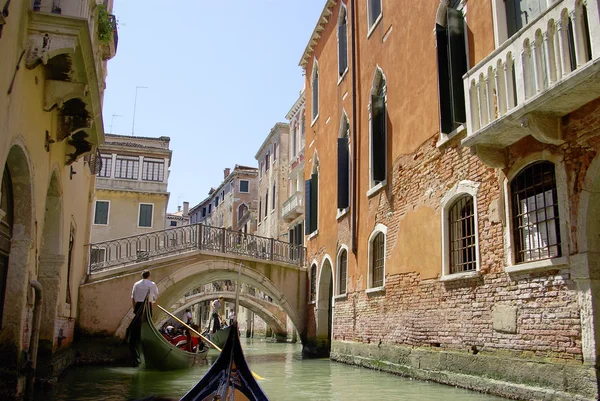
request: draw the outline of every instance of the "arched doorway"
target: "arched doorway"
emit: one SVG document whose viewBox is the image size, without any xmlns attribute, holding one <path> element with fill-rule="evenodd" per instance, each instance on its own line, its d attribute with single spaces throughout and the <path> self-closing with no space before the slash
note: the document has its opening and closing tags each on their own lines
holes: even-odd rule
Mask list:
<svg viewBox="0 0 600 401">
<path fill-rule="evenodd" d="M 5 295 L 7 285 L 7 281 L 9 262 L 10 249 L 12 236 L 14 209 L 12 184 L 9 167 L 5 165 L 1 187 L 0 210 L 0 328 L 3 324 Z"/>
<path fill-rule="evenodd" d="M 330 260 L 326 258 L 321 269 L 321 272 L 319 280 L 317 303 L 317 339 L 323 348 L 326 348 L 327 352 L 329 352 L 331 344 L 333 309 L 332 301 L 333 293 L 333 279 L 332 268 Z"/>
</svg>

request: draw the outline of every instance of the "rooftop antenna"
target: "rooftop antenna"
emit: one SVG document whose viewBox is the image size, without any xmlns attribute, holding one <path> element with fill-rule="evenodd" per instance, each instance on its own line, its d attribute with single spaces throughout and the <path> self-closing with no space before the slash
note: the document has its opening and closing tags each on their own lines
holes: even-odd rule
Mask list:
<svg viewBox="0 0 600 401">
<path fill-rule="evenodd" d="M 113 131 L 113 126 L 114 118 L 117 117 L 123 117 L 122 115 L 114 114 L 112 114 L 110 128 L 110 132 L 112 135 Z"/>
<path fill-rule="evenodd" d="M 136 107 L 137 99 L 138 89 L 146 89 L 149 87 L 141 86 L 136 86 L 135 96 L 134 101 L 133 120 L 132 125 L 132 136 L 135 136 L 134 129 L 135 125 L 135 121 Z"/>
</svg>

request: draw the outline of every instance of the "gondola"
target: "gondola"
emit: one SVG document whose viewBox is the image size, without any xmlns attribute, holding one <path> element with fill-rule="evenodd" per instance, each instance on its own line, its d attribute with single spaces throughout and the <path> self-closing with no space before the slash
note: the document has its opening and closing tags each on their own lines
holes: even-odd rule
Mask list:
<svg viewBox="0 0 600 401">
<path fill-rule="evenodd" d="M 205 346 L 197 352 L 189 352 L 179 348 L 167 341 L 154 325 L 151 316 L 151 310 L 147 301 L 143 307 L 136 314 L 127 331 L 127 339 L 134 358 L 137 363 L 148 369 L 167 370 L 173 370 L 184 369 L 194 364 L 206 359 L 209 348 L 200 341 L 198 347 Z"/>
<path fill-rule="evenodd" d="M 202 378 L 180 401 L 214 401 L 218 400 L 253 401 L 268 401 L 268 399 L 254 378 L 251 371 L 248 366 L 244 356 L 239 338 L 237 322 L 234 322 L 231 326 L 224 346 L 221 353 L 209 370 Z"/>
<path fill-rule="evenodd" d="M 215 344 L 220 348 L 223 348 L 228 337 L 230 330 L 231 326 L 227 326 L 218 330 L 214 333 L 210 334 L 209 330 L 207 330 L 203 333 L 202 334 L 206 337 L 207 337 Z"/>
</svg>

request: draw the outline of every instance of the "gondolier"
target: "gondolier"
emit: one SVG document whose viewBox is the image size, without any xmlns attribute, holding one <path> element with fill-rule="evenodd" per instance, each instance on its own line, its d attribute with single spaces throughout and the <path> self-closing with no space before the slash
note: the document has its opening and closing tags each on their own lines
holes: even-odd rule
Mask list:
<svg viewBox="0 0 600 401">
<path fill-rule="evenodd" d="M 219 329 L 220 331 L 220 319 L 219 312 L 222 304 L 223 298 L 224 300 L 223 296 L 220 296 L 219 298 L 213 301 L 211 305 L 212 309 L 212 316 L 213 324 L 212 328 L 211 333 L 216 333 Z"/>
<path fill-rule="evenodd" d="M 133 284 L 131 299 L 135 314 L 143 305 L 147 295 L 149 300 L 153 304 L 155 304 L 158 297 L 158 289 L 156 285 L 153 281 L 149 280 L 150 276 L 150 271 L 144 270 L 142 273 L 142 279 Z"/>
</svg>

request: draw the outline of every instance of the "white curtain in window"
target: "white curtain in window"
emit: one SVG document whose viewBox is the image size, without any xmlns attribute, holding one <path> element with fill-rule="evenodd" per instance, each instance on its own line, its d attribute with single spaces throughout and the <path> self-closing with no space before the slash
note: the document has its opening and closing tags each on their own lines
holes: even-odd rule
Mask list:
<svg viewBox="0 0 600 401">
<path fill-rule="evenodd" d="M 521 200 L 520 205 L 522 216 L 522 224 L 521 233 L 523 240 L 523 261 L 529 261 L 558 256 L 558 241 L 556 227 L 554 207 L 555 203 L 553 196 L 552 189 Z"/>
</svg>

